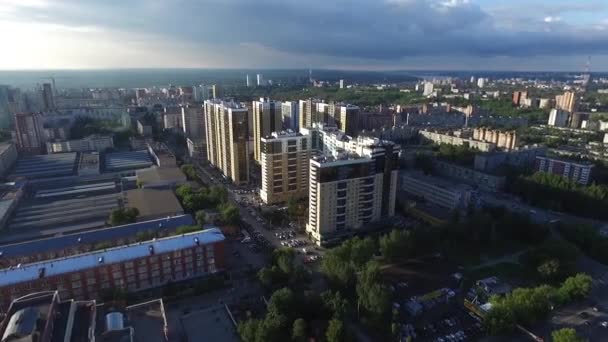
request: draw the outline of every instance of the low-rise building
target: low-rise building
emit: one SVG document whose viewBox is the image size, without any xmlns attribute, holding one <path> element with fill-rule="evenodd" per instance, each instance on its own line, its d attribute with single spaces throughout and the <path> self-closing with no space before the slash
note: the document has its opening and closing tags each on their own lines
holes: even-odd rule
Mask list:
<svg viewBox="0 0 608 342">
<path fill-rule="evenodd" d="M 137 208 L 139 212 L 137 219 L 139 221 L 146 221 L 162 217 L 166 217 L 182 215 L 184 211 L 172 190 L 166 189 L 142 188 L 144 189 L 135 189 L 126 191 L 123 203 L 127 207 Z"/>
<path fill-rule="evenodd" d="M 475 188 L 489 191 L 498 191 L 502 190 L 505 184 L 505 177 L 481 171 L 444 161 L 436 160 L 433 163 L 434 172 L 438 175 L 449 178 L 461 181 Z"/>
<path fill-rule="evenodd" d="M 46 145 L 47 153 L 51 154 L 54 153 L 77 152 L 94 151 L 101 152 L 114 147 L 112 136 L 105 136 L 94 135 L 81 139 L 71 140 L 56 142 L 47 142 Z"/>
<path fill-rule="evenodd" d="M 404 191 L 416 197 L 421 198 L 430 203 L 452 210 L 466 209 L 471 205 L 475 205 L 476 200 L 475 192 L 471 187 L 464 184 L 457 184 L 441 178 L 425 175 L 421 172 L 400 172 L 400 190 Z"/>
<path fill-rule="evenodd" d="M 496 143 L 490 142 L 480 141 L 472 139 L 461 137 L 456 136 L 452 134 L 440 133 L 426 130 L 422 130 L 418 133 L 425 139 L 431 141 L 438 144 L 446 144 L 460 146 L 464 146 L 476 149 L 483 152 L 490 152 L 496 149 Z"/>
<path fill-rule="evenodd" d="M 153 133 L 152 126 L 147 124 L 144 124 L 141 120 L 137 120 L 137 126 L 138 134 L 139 134 L 145 137 L 151 137 Z"/>
<path fill-rule="evenodd" d="M 0 309 L 6 310 L 13 300 L 35 291 L 58 290 L 60 295 L 77 299 L 96 299 L 103 290 L 116 289 L 133 292 L 159 287 L 170 282 L 184 281 L 215 273 L 224 269 L 224 235 L 217 229 L 212 229 L 111 248 L 27 264 L 21 264 L 0 270 Z"/>
<path fill-rule="evenodd" d="M 586 185 L 590 182 L 592 170 L 594 166 L 593 164 L 586 162 L 578 162 L 548 157 L 537 156 L 535 166 L 536 171 L 544 172 L 562 176 L 562 177 L 567 178 L 581 184 Z"/>
</svg>

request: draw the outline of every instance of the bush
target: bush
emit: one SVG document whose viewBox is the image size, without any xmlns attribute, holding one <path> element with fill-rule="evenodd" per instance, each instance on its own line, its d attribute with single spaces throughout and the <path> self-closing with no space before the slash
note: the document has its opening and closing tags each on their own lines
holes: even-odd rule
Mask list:
<svg viewBox="0 0 608 342">
<path fill-rule="evenodd" d="M 136 219 L 139 214 L 139 210 L 136 208 L 126 208 L 122 209 L 117 209 L 111 212 L 109 220 L 109 225 L 115 226 L 127 224 L 136 222 Z"/>
</svg>

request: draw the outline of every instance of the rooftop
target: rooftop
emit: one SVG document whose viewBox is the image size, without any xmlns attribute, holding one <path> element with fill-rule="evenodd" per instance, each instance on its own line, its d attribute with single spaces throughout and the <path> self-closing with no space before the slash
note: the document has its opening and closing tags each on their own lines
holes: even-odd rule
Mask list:
<svg viewBox="0 0 608 342">
<path fill-rule="evenodd" d="M 187 181 L 186 177 L 179 167 L 168 167 L 166 168 L 155 168 L 142 170 L 138 170 L 136 173 L 138 179 L 142 184 L 146 184 L 164 182 L 173 182 L 178 183 Z"/>
<path fill-rule="evenodd" d="M 219 305 L 191 313 L 181 317 L 181 321 L 185 332 L 189 341 L 212 341 L 235 342 L 240 341 L 235 326 L 227 309 L 224 305 Z"/>
<path fill-rule="evenodd" d="M 199 244 L 208 244 L 222 241 L 226 238 L 219 229 L 209 229 L 202 231 L 143 242 L 128 245 L 60 258 L 11 267 L 0 270 L 0 286 L 6 286 L 34 280 L 44 277 L 54 276 L 96 267 L 100 264 L 112 264 L 148 256 L 151 252 L 161 254 L 187 248 Z"/>
<path fill-rule="evenodd" d="M 33 253 L 43 253 L 51 251 L 60 251 L 78 245 L 95 244 L 100 242 L 117 240 L 135 236 L 140 232 L 167 230 L 173 230 L 180 226 L 194 224 L 195 222 L 190 215 L 175 216 L 113 227 L 100 229 L 68 235 L 62 235 L 55 237 L 24 242 L 0 246 L 1 257 L 6 258 L 13 258 L 32 254 Z"/>
<path fill-rule="evenodd" d="M 137 208 L 139 211 L 139 216 L 144 218 L 151 217 L 163 217 L 175 215 L 183 213 L 183 209 L 172 190 L 166 189 L 158 189 L 145 188 L 139 189 L 129 190 L 125 192 L 125 206 Z"/>
</svg>

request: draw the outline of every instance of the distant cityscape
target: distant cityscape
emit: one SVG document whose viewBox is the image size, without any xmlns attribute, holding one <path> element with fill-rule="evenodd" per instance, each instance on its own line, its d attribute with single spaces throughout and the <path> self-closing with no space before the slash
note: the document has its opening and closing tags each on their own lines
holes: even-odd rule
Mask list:
<svg viewBox="0 0 608 342">
<path fill-rule="evenodd" d="M 608 75 L 585 70 L 576 73 L 366 72 L 319 70 L 183 70 L 70 71 L 0 72 L 0 110 L 0 341 L 382 341 L 476 341 L 493 336 L 511 341 L 603 341 L 608 334 L 608 252 Z M 558 339 L 563 334 L 579 339 Z"/>
</svg>

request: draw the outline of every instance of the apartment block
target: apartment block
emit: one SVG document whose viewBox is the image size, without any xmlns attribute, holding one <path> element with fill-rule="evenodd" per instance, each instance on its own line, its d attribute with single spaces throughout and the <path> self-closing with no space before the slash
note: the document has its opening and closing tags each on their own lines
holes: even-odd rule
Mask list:
<svg viewBox="0 0 608 342">
<path fill-rule="evenodd" d="M 204 102 L 205 113 L 207 152 L 207 157 L 210 163 L 222 171 L 225 177 L 231 179 L 234 183 L 239 184 L 247 183 L 249 180 L 249 156 L 247 144 L 249 139 L 248 130 L 248 109 L 232 102 L 225 102 L 218 100 L 209 100 Z"/>
<path fill-rule="evenodd" d="M 495 144 L 497 148 L 500 148 L 508 151 L 518 149 L 518 139 L 517 135 L 515 131 L 504 131 L 482 127 L 473 129 L 473 139 L 479 141 L 489 142 Z"/>
<path fill-rule="evenodd" d="M 196 140 L 204 138 L 204 120 L 203 109 L 201 105 L 195 106 L 191 106 L 190 105 L 181 107 L 181 126 L 186 137 L 191 138 Z"/>
<path fill-rule="evenodd" d="M 291 198 L 299 198 L 306 197 L 308 193 L 309 160 L 313 152 L 310 135 L 305 135 L 291 131 L 274 132 L 268 137 L 261 138 L 261 155 L 262 185 L 260 192 L 260 197 L 265 203 L 270 204 L 285 202 Z"/>
<path fill-rule="evenodd" d="M 272 132 L 281 131 L 283 125 L 282 108 L 280 102 L 271 101 L 265 98 L 260 98 L 260 101 L 253 101 L 252 107 L 253 111 L 253 138 L 254 160 L 259 163 L 261 162 L 261 138 L 270 136 Z"/>
<path fill-rule="evenodd" d="M 435 132 L 427 130 L 422 130 L 418 132 L 425 140 L 431 141 L 437 144 L 446 144 L 460 146 L 466 146 L 471 148 L 475 148 L 483 152 L 490 152 L 496 150 L 496 143 L 483 141 L 467 138 L 457 136 L 450 132 L 447 133 Z"/>
<path fill-rule="evenodd" d="M 574 112 L 576 108 L 576 102 L 575 93 L 571 91 L 567 91 L 562 94 L 563 95 L 558 95 L 555 97 L 556 105 L 556 109 L 564 110 L 565 111 L 570 112 Z"/>
<path fill-rule="evenodd" d="M 290 129 L 294 131 L 299 131 L 299 109 L 298 102 L 292 101 L 284 101 L 281 105 L 283 121 L 283 129 L 285 130 Z"/>
<path fill-rule="evenodd" d="M 552 109 L 548 120 L 548 126 L 563 127 L 567 127 L 570 119 L 570 112 L 560 109 Z"/>
<path fill-rule="evenodd" d="M 310 99 L 305 100 L 300 100 L 298 104 L 299 121 L 299 125 L 298 125 L 300 129 L 305 128 L 309 128 L 313 126 L 313 124 L 320 122 L 318 115 L 318 103 L 323 103 L 318 100 Z"/>
<path fill-rule="evenodd" d="M 535 169 L 537 171 L 549 173 L 562 176 L 562 177 L 567 178 L 581 184 L 585 185 L 589 184 L 591 177 L 592 170 L 594 165 L 590 163 L 578 162 L 563 160 L 548 157 L 536 156 Z"/>
<path fill-rule="evenodd" d="M 373 223 L 394 215 L 397 183 L 398 161 L 400 146 L 388 141 L 364 137 L 352 138 L 336 130 L 319 129 L 317 136 L 321 154 L 310 158 L 309 189 L 309 218 L 306 229 L 311 238 L 319 245 L 331 244 L 371 228 Z"/>
<path fill-rule="evenodd" d="M 0 310 L 6 310 L 13 300 L 32 292 L 57 290 L 62 297 L 96 299 L 102 291 L 109 289 L 119 289 L 129 292 L 134 292 L 162 286 L 170 282 L 182 281 L 201 277 L 221 271 L 224 267 L 224 236 L 219 229 L 214 228 L 202 231 L 100 250 L 27 264 L 20 264 L 0 270 Z"/>
</svg>

